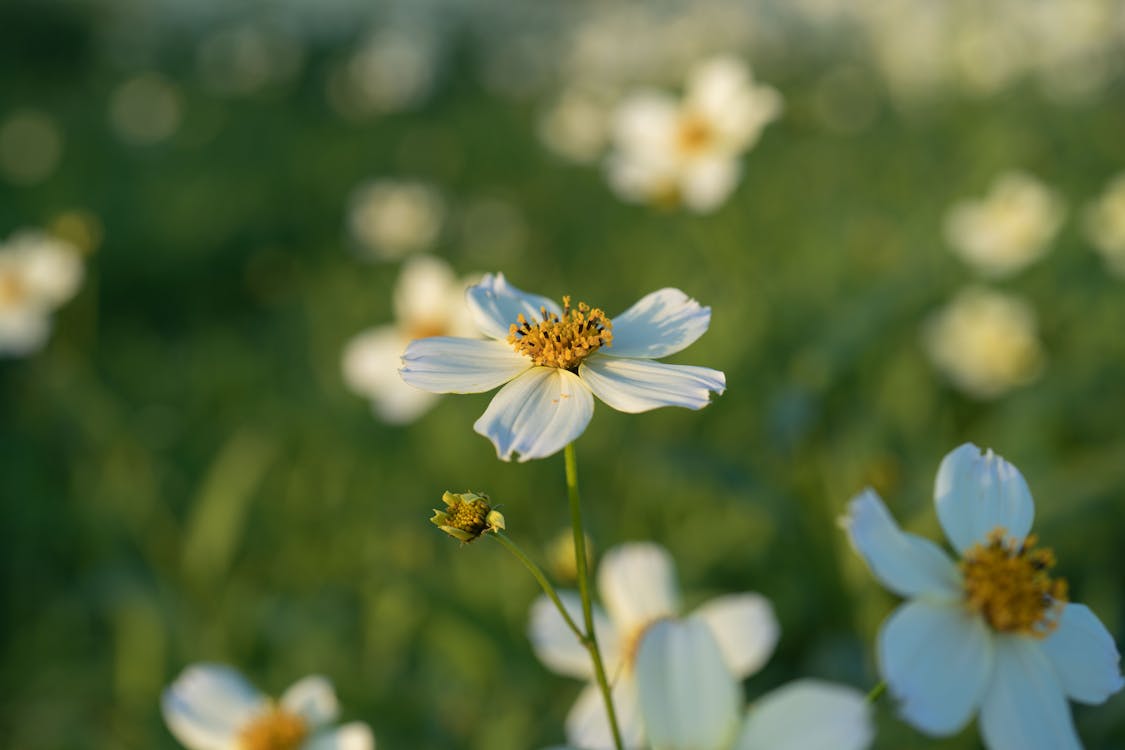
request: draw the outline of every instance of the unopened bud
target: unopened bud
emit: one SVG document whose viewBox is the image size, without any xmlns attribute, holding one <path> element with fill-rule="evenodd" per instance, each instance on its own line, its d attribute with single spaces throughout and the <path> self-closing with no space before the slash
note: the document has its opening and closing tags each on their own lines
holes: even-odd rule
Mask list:
<svg viewBox="0 0 1125 750">
<path fill-rule="evenodd" d="M 505 529 L 505 519 L 501 513 L 492 509 L 487 496 L 471 492 L 457 493 L 446 491 L 441 498 L 447 507 L 444 511 L 435 509 L 431 522 L 446 533 L 464 543 L 471 542 L 483 534 L 490 531 L 494 532 Z"/>
</svg>

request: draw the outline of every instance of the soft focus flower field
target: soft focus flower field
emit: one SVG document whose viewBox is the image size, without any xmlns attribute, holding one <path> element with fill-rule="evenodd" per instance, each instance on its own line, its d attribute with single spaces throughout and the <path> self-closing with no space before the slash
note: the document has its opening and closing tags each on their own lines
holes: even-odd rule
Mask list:
<svg viewBox="0 0 1125 750">
<path fill-rule="evenodd" d="M 543 666 L 527 633 L 540 588 L 490 539 L 461 547 L 426 521 L 446 490 L 487 492 L 515 538 L 567 589 L 575 587 L 562 458 L 505 463 L 473 426 L 494 395 L 405 396 L 383 365 L 413 337 L 476 335 L 466 312 L 448 298 L 489 272 L 557 301 L 570 294 L 616 317 L 651 291 L 673 286 L 712 309 L 708 333 L 667 362 L 722 370 L 727 390 L 707 407 L 626 414 L 600 404 L 576 447 L 594 563 L 619 544 L 655 541 L 672 553 L 684 612 L 721 596 L 755 592 L 769 600 L 779 627 L 774 651 L 744 684 L 751 701 L 803 676 L 868 690 L 876 684 L 875 633 L 900 600 L 875 582 L 837 524 L 854 495 L 872 486 L 904 530 L 941 540 L 932 480 L 940 458 L 965 441 L 992 448 L 1022 470 L 1035 500 L 1035 534 L 1055 552 L 1072 598 L 1093 610 L 1120 644 L 1125 643 L 1125 207 L 1125 14 L 1114 2 L 1035 2 L 1048 29 L 1047 7 L 1091 7 L 1108 21 L 1067 21 L 1054 47 L 1026 43 L 1036 32 L 1002 23 L 938 23 L 911 48 L 893 42 L 925 22 L 902 2 L 802 2 L 798 20 L 738 25 L 723 2 L 657 24 L 637 8 L 508 12 L 493 3 L 314 10 L 294 2 L 264 14 L 162 3 L 145 12 L 127 4 L 18 2 L 0 7 L 0 254 L 30 228 L 62 237 L 82 261 L 85 276 L 72 299 L 36 302 L 14 259 L 0 260 L 0 335 L 30 320 L 51 330 L 41 349 L 0 341 L 0 746 L 26 750 L 178 747 L 160 715 L 161 692 L 191 663 L 227 663 L 274 697 L 307 675 L 327 675 L 340 702 L 339 723 L 369 723 L 381 748 L 515 750 L 565 744 L 564 720 L 585 684 Z M 608 121 L 630 93 L 681 97 L 693 65 L 717 54 L 743 60 L 784 102 L 730 153 L 656 164 Z M 887 698 L 876 704 L 876 748 L 980 748 L 977 729 L 935 741 L 908 726 Z M 1086 748 L 1125 748 L 1125 695 L 1097 707 L 1071 706 Z M 668 180 L 656 186 L 618 175 L 622 153 Z"/>
</svg>

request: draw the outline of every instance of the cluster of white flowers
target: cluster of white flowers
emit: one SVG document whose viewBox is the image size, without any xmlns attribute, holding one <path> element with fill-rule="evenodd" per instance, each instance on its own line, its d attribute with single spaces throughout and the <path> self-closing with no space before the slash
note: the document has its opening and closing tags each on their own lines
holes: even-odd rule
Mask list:
<svg viewBox="0 0 1125 750">
<path fill-rule="evenodd" d="M 26 230 L 15 234 L 0 245 L 0 356 L 24 356 L 41 348 L 47 341 L 51 327 L 51 317 L 54 311 L 74 296 L 80 287 L 84 273 L 82 260 L 77 249 L 65 241 L 35 230 Z"/>
</svg>

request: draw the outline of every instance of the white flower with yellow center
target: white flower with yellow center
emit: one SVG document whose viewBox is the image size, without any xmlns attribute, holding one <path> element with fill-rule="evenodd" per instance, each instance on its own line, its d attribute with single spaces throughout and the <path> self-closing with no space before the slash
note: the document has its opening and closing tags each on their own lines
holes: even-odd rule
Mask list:
<svg viewBox="0 0 1125 750">
<path fill-rule="evenodd" d="M 1032 382 L 1042 371 L 1045 355 L 1037 334 L 1036 318 L 1033 309 L 1021 300 L 1006 294 L 981 288 L 971 288 L 962 292 L 950 303 L 927 319 L 922 331 L 922 341 L 927 354 L 936 367 L 959 389 L 977 398 L 988 399 L 996 398 L 1016 387 Z"/>
<path fill-rule="evenodd" d="M 1112 271 L 1118 275 L 1125 276 L 1125 172 L 1112 179 L 1102 196 L 1086 209 L 1084 225 L 1088 238 L 1102 255 Z"/>
<path fill-rule="evenodd" d="M 40 232 L 28 230 L 16 234 L 0 245 L 0 355 L 26 355 L 42 347 L 50 333 L 50 314 L 75 295 L 81 283 L 83 270 L 79 251 L 68 243 Z"/>
<path fill-rule="evenodd" d="M 667 288 L 649 294 L 612 321 L 600 310 L 581 303 L 572 308 L 565 296 L 561 307 L 546 297 L 528 294 L 509 284 L 502 274 L 489 274 L 465 295 L 472 320 L 488 340 L 437 337 L 412 341 L 403 356 L 400 373 L 407 384 L 435 393 L 480 393 L 503 385 L 473 429 L 493 442 L 502 461 L 517 453 L 520 461 L 550 456 L 580 436 L 593 415 L 594 395 L 620 412 L 639 413 L 667 405 L 700 410 L 709 403 L 711 393 L 723 393 L 726 379 L 722 372 L 702 367 L 664 364 L 652 360 L 679 352 L 699 338 L 709 327 L 710 311 L 677 289 Z"/>
<path fill-rule="evenodd" d="M 851 501 L 843 524 L 852 544 L 874 574 L 889 589 L 908 599 L 880 627 L 877 653 L 879 670 L 906 721 L 928 734 L 939 736 L 955 734 L 979 711 L 981 733 L 989 750 L 1063 750 L 1080 747 L 1066 699 L 1099 705 L 1123 686 L 1117 649 L 1109 632 L 1087 607 L 1068 602 L 1065 582 L 1050 576 L 1055 560 L 1050 550 L 1040 548 L 1030 531 L 1035 508 L 1024 478 L 1016 468 L 997 455 L 965 443 L 943 459 L 935 483 L 935 507 L 946 536 L 961 559 L 956 564 L 932 541 L 901 531 L 876 493 L 869 488 Z"/>
<path fill-rule="evenodd" d="M 598 570 L 598 589 L 605 608 L 594 606 L 595 630 L 612 687 L 614 704 L 623 738 L 629 748 L 645 747 L 645 730 L 639 700 L 638 648 L 648 631 L 658 623 L 681 614 L 680 594 L 672 558 L 665 548 L 651 543 L 631 543 L 608 550 Z M 566 723 L 567 740 L 572 745 L 590 750 L 612 749 L 613 743 L 603 701 L 588 653 L 564 621 L 552 602 L 544 596 L 537 600 L 531 610 L 529 636 L 540 661 L 557 673 L 589 681 L 569 713 Z M 717 597 L 695 610 L 691 617 L 704 624 L 717 645 L 724 669 L 740 680 L 757 671 L 771 656 L 780 631 L 770 602 L 758 594 L 744 593 Z M 581 602 L 576 592 L 561 591 L 559 596 L 573 617 L 581 619 Z"/>
<path fill-rule="evenodd" d="M 359 333 L 348 342 L 342 355 L 342 369 L 345 382 L 357 394 L 370 399 L 374 413 L 380 419 L 391 424 L 403 424 L 415 420 L 433 406 L 438 396 L 406 384 L 398 373 L 402 355 L 411 341 L 432 336 L 473 336 L 476 328 L 469 322 L 465 302 L 465 291 L 479 276 L 458 279 L 446 262 L 431 256 L 417 256 L 404 263 L 393 293 L 395 323 L 375 327 Z"/>
<path fill-rule="evenodd" d="M 962 201 L 955 204 L 947 215 L 945 225 L 947 239 L 956 254 L 981 273 L 994 278 L 1011 276 L 1045 254 L 1065 217 L 1065 207 L 1060 197 L 1032 175 L 1016 171 L 998 177 L 987 197 L 978 201 Z"/>
<path fill-rule="evenodd" d="M 238 672 L 230 667 L 214 664 L 198 664 L 187 667 L 162 695 L 162 710 L 168 729 L 187 750 L 375 750 L 375 740 L 369 727 L 361 722 L 352 722 L 338 727 L 332 726 L 339 713 L 337 699 L 331 683 L 325 677 L 309 676 L 293 684 L 276 703 L 258 691 Z"/>
<path fill-rule="evenodd" d="M 363 254 L 375 260 L 395 260 L 414 252 L 426 251 L 434 246 L 441 230 L 445 214 L 444 202 L 437 191 L 426 183 L 404 180 L 379 179 L 367 182 L 356 188 L 351 197 L 348 212 L 348 225 L 353 238 Z"/>
<path fill-rule="evenodd" d="M 734 189 L 741 175 L 740 156 L 757 142 L 765 126 L 779 116 L 783 104 L 780 95 L 773 88 L 755 83 L 748 67 L 738 59 L 723 57 L 706 61 L 692 71 L 682 101 L 660 91 L 642 91 L 622 101 L 614 117 L 612 133 L 613 150 L 607 161 L 608 179 L 618 194 L 626 200 L 664 205 L 684 205 L 693 211 L 706 212 L 716 209 Z"/>
</svg>

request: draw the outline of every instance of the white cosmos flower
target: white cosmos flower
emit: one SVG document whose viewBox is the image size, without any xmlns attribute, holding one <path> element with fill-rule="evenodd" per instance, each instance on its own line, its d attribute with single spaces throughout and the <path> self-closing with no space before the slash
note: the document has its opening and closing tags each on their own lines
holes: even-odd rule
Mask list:
<svg viewBox="0 0 1125 750">
<path fill-rule="evenodd" d="M 433 187 L 421 182 L 405 180 L 379 179 L 363 183 L 353 191 L 348 208 L 348 225 L 353 238 L 364 255 L 375 260 L 395 260 L 412 253 L 431 249 L 436 242 L 444 221 L 445 209 L 441 196 Z"/>
<path fill-rule="evenodd" d="M 74 295 L 81 284 L 83 269 L 79 251 L 67 242 L 35 230 L 26 230 L 15 234 L 0 246 L 0 355 L 22 356 L 39 349 L 46 342 L 50 329 L 50 314 Z"/>
<path fill-rule="evenodd" d="M 740 157 L 756 143 L 764 127 L 781 113 L 782 99 L 775 89 L 755 83 L 748 67 L 736 58 L 722 57 L 706 61 L 692 71 L 682 101 L 662 92 L 647 90 L 624 99 L 614 117 L 612 136 L 614 150 L 607 160 L 608 181 L 624 200 L 662 204 L 683 205 L 696 212 L 714 211 L 734 189 L 741 175 Z"/>
<path fill-rule="evenodd" d="M 935 483 L 935 507 L 946 536 L 961 559 L 958 565 L 932 541 L 901 531 L 878 496 L 869 488 L 851 501 L 843 524 L 853 546 L 884 586 L 907 599 L 882 625 L 878 636 L 878 667 L 905 720 L 930 735 L 949 735 L 960 731 L 979 710 L 982 739 L 990 750 L 1063 750 L 1080 747 L 1066 699 L 1098 705 L 1123 686 L 1117 649 L 1109 632 L 1086 606 L 1067 602 L 1065 582 L 1049 577 L 1053 559 L 1049 550 L 1035 549 L 1036 539 L 1029 534 L 1034 514 L 1033 500 L 1021 472 L 1002 458 L 966 443 L 948 454 L 941 463 Z"/>
<path fill-rule="evenodd" d="M 361 722 L 353 722 L 337 727 L 333 725 L 339 713 L 337 699 L 331 683 L 322 676 L 309 676 L 292 685 L 277 702 L 260 693 L 238 671 L 223 665 L 201 663 L 187 667 L 162 695 L 162 711 L 169 730 L 187 750 L 375 750 L 375 740 L 369 727 Z"/>
<path fill-rule="evenodd" d="M 699 409 L 707 405 L 711 394 L 725 391 L 724 373 L 703 367 L 664 364 L 652 360 L 676 353 L 697 340 L 709 327 L 710 311 L 677 289 L 665 288 L 649 294 L 611 321 L 599 310 L 583 306 L 565 310 L 546 297 L 525 293 L 508 283 L 502 274 L 488 275 L 466 293 L 472 320 L 489 341 L 437 336 L 412 342 L 403 356 L 402 378 L 410 385 L 435 393 L 479 393 L 503 386 L 473 428 L 493 442 L 502 461 L 517 453 L 521 462 L 554 454 L 582 434 L 593 413 L 593 395 L 619 411 L 637 413 L 668 405 Z"/>
<path fill-rule="evenodd" d="M 1085 213 L 1084 227 L 1090 240 L 1101 254 L 1112 271 L 1118 275 L 1125 277 L 1125 172 L 1115 177 L 1108 185 L 1103 195 L 1088 207 Z"/>
<path fill-rule="evenodd" d="M 373 411 L 379 419 L 394 424 L 404 424 L 417 419 L 435 403 L 438 397 L 432 393 L 408 385 L 398 374 L 402 354 L 412 340 L 431 336 L 450 335 L 473 336 L 476 330 L 469 321 L 465 301 L 465 290 L 479 279 L 479 275 L 458 279 L 447 263 L 433 256 L 415 256 L 404 263 L 393 293 L 395 323 L 375 327 L 359 333 L 348 342 L 342 355 L 342 369 L 345 382 L 354 392 L 371 400 Z"/>
<path fill-rule="evenodd" d="M 945 228 L 947 239 L 958 256 L 983 274 L 995 278 L 1011 276 L 1045 254 L 1065 217 L 1065 207 L 1060 197 L 1032 175 L 1015 171 L 1001 175 L 994 183 L 988 195 L 979 201 L 960 201 L 952 207 L 946 217 Z"/>
<path fill-rule="evenodd" d="M 612 687 L 615 710 L 627 748 L 644 747 L 645 731 L 638 694 L 642 677 L 637 660 L 639 643 L 656 624 L 681 614 L 680 594 L 672 558 L 665 548 L 651 543 L 629 543 L 609 550 L 599 565 L 597 584 L 604 607 L 594 606 L 595 630 Z M 590 750 L 613 748 L 609 725 L 588 653 L 574 636 L 551 601 L 543 595 L 532 606 L 528 635 L 539 659 L 554 672 L 588 681 L 570 712 L 565 725 L 569 744 Z M 771 656 L 779 635 L 779 626 L 769 601 L 754 592 L 716 597 L 694 611 L 691 621 L 703 623 L 716 646 L 724 671 L 741 679 L 757 671 Z M 560 597 L 575 621 L 581 621 L 581 602 L 577 592 L 560 591 Z"/>
<path fill-rule="evenodd" d="M 1033 309 L 1019 298 L 997 291 L 974 287 L 962 291 L 945 307 L 933 314 L 926 322 L 922 331 L 922 341 L 927 354 L 936 367 L 959 389 L 977 398 L 990 399 L 998 397 L 1012 389 L 1031 382 L 1039 375 L 1044 365 L 1045 355 L 1037 333 L 1036 317 Z"/>
</svg>

